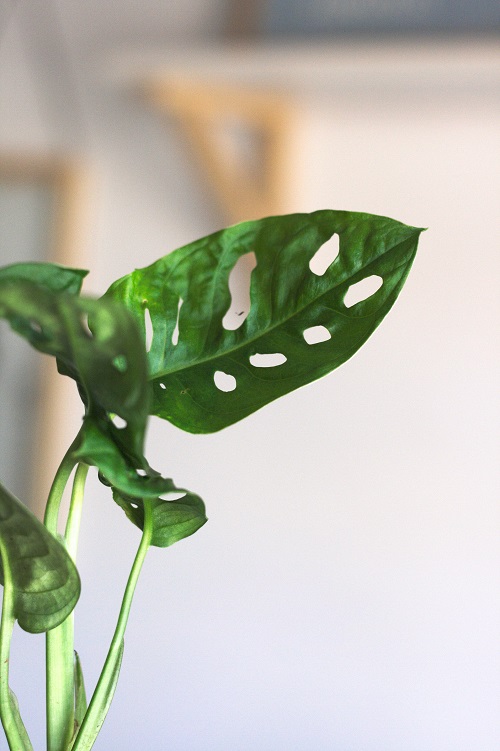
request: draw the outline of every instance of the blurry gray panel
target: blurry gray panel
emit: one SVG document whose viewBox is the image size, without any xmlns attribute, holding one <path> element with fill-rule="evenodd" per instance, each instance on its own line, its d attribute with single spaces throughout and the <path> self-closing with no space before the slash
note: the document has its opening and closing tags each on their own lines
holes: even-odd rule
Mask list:
<svg viewBox="0 0 500 751">
<path fill-rule="evenodd" d="M 264 14 L 262 31 L 266 34 L 275 35 L 285 34 L 294 36 L 351 33 L 394 33 L 477 32 L 498 31 L 500 27 L 500 3 L 496 0 L 458 0 L 454 2 L 447 0 L 307 0 L 269 0 Z"/>
</svg>

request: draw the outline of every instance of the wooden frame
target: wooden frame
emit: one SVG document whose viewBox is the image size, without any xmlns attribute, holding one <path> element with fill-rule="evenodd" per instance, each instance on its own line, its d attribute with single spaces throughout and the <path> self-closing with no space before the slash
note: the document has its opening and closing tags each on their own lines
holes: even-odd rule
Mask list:
<svg viewBox="0 0 500 751">
<path fill-rule="evenodd" d="M 72 266 L 81 266 L 82 216 L 84 179 L 81 166 L 70 160 L 58 157 L 7 154 L 0 156 L 0 185 L 25 186 L 40 186 L 44 191 L 48 188 L 53 195 L 50 203 L 51 215 L 47 223 L 48 229 L 45 246 L 39 256 L 29 260 L 46 261 Z M 29 438 L 23 438 L 23 444 L 29 456 L 29 472 L 27 477 L 24 463 L 20 486 L 25 500 L 35 513 L 41 514 L 54 472 L 61 458 L 67 436 L 63 435 L 65 422 L 65 405 L 67 401 L 64 397 L 66 384 L 61 385 L 62 379 L 58 377 L 52 358 L 43 358 L 36 354 L 31 366 L 37 370 L 37 412 Z M 2 246 L 0 237 L 0 265 L 17 261 Z M 33 423 L 31 415 L 22 428 L 24 434 Z M 15 426 L 9 425 L 7 431 L 15 430 Z M 20 371 L 21 384 L 24 376 Z M 28 354 L 26 362 L 31 363 Z"/>
<path fill-rule="evenodd" d="M 166 76 L 150 79 L 142 88 L 148 100 L 162 113 L 175 118 L 220 206 L 229 221 L 235 222 L 283 212 L 286 199 L 286 180 L 290 155 L 289 141 L 293 116 L 293 106 L 286 96 L 267 90 L 248 89 L 243 86 Z M 226 124 L 236 124 L 248 134 L 252 135 L 256 141 L 251 165 L 239 159 L 237 150 L 227 148 L 218 136 Z"/>
</svg>

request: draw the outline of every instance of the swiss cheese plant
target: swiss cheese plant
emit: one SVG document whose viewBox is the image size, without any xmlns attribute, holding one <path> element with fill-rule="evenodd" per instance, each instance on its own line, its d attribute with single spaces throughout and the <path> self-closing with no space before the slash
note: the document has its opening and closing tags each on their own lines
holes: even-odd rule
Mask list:
<svg viewBox="0 0 500 751">
<path fill-rule="evenodd" d="M 43 525 L 8 489 L 0 485 L 0 580 L 4 590 L 0 636 L 0 713 L 10 751 L 33 751 L 9 682 L 10 637 L 16 621 L 22 629 L 34 633 L 46 632 L 47 751 L 88 751 L 93 745 L 107 713 L 119 675 L 126 623 L 140 570 L 149 546 L 167 547 L 197 532 L 207 522 L 203 500 L 150 466 L 143 450 L 148 419 L 153 414 L 193 433 L 208 433 L 225 428 L 287 393 L 329 373 L 350 358 L 370 336 L 396 301 L 414 260 L 420 230 L 384 217 L 341 211 L 326 210 L 241 223 L 191 243 L 116 281 L 99 300 L 80 294 L 86 271 L 45 263 L 14 264 L 0 269 L 0 316 L 34 348 L 55 358 L 58 372 L 74 380 L 85 410 L 81 428 L 60 464 L 47 501 Z M 142 534 L 104 667 L 88 702 L 80 662 L 74 650 L 73 613 L 81 589 L 75 562 L 78 532 L 88 467 L 95 467 L 110 496 Z M 247 299 L 234 311 L 234 271 L 240 267 L 251 271 Z M 61 496 L 71 481 L 71 502 L 65 520 L 60 519 Z M 56 533 L 62 520 L 65 534 Z"/>
</svg>

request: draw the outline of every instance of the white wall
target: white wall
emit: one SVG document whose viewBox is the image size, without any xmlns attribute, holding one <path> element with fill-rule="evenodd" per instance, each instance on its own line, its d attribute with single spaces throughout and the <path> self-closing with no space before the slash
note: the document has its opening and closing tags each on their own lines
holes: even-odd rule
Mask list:
<svg viewBox="0 0 500 751">
<path fill-rule="evenodd" d="M 498 281 L 498 111 L 492 98 L 479 92 L 374 96 L 346 90 L 336 98 L 308 100 L 297 127 L 291 211 L 331 207 L 377 212 L 429 227 L 407 284 L 394 310 L 358 355 L 336 373 L 273 404 L 243 422 L 212 436 L 190 436 L 154 419 L 148 440 L 151 463 L 204 496 L 210 522 L 195 536 L 167 550 L 151 550 L 139 587 L 127 637 L 121 684 L 95 750 L 250 751 L 495 751 L 500 745 L 498 474 L 495 466 Z M 89 153 L 96 182 L 87 254 L 95 269 L 91 289 L 102 290 L 112 279 L 213 228 L 217 220 L 187 158 L 172 133 L 130 99 L 88 76 L 85 85 L 93 119 Z M 116 588 L 124 584 L 138 535 L 94 478 L 84 513 L 80 559 L 84 588 L 77 618 L 77 641 L 89 688 L 96 677 L 118 606 Z M 42 639 L 18 634 L 12 663 L 13 685 L 23 706 L 30 709 L 42 686 L 42 665 L 35 679 L 16 661 L 39 653 Z M 36 748 L 42 748 L 42 700 L 37 698 L 32 727 Z M 15 140 L 16 129 L 3 125 L 3 143 Z M 29 143 L 30 123 L 23 118 L 24 141 Z"/>
</svg>

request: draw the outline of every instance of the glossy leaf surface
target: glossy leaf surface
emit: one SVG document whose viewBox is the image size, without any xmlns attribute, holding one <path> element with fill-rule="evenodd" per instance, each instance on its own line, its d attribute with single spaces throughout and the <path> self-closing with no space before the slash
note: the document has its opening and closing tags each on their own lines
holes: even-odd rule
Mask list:
<svg viewBox="0 0 500 751">
<path fill-rule="evenodd" d="M 8 567 L 14 590 L 14 614 L 23 630 L 34 633 L 41 633 L 53 628 L 63 622 L 75 606 L 80 594 L 80 580 L 75 566 L 63 545 L 55 539 L 34 515 L 0 484 L 0 549 L 1 553 L 0 582 L 3 583 L 4 569 Z"/>
<path fill-rule="evenodd" d="M 396 300 L 412 264 L 421 230 L 381 216 L 328 210 L 309 214 L 299 214 L 242 223 L 180 248 L 146 268 L 137 270 L 114 283 L 105 295 L 122 301 L 134 315 L 147 345 L 150 378 L 153 392 L 151 412 L 190 432 L 216 431 L 241 419 L 275 399 L 330 372 L 350 358 L 371 335 Z M 223 320 L 231 304 L 229 275 L 241 256 L 253 252 L 257 262 L 251 276 L 250 311 L 239 328 L 224 328 Z M 319 248 L 335 234 L 339 237 L 339 255 L 321 274 L 313 272 L 309 265 Z M 350 288 L 369 277 L 381 277 L 382 287 L 366 299 L 348 306 L 345 299 Z M 309 336 L 312 328 L 323 333 L 313 344 Z M 152 342 L 147 342 L 149 320 L 152 327 Z"/>
</svg>

